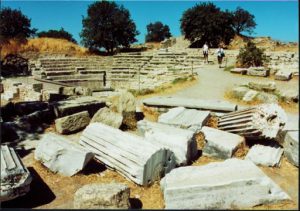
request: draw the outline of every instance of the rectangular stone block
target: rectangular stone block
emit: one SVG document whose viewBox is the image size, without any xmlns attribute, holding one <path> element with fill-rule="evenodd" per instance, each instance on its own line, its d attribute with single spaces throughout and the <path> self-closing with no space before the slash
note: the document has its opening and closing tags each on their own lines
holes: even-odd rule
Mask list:
<svg viewBox="0 0 300 211">
<path fill-rule="evenodd" d="M 223 131 L 217 129 L 204 126 L 201 130 L 201 131 L 204 135 L 205 139 L 205 145 L 203 149 L 203 155 L 220 158 L 223 159 L 231 158 L 234 152 L 236 151 L 238 147 L 244 143 L 245 139 L 241 136 Z"/>
<path fill-rule="evenodd" d="M 60 118 L 55 120 L 56 131 L 59 133 L 63 134 L 67 134 L 74 133 L 82 129 L 83 129 L 89 124 L 90 120 L 89 114 L 87 111 L 83 111 L 83 112 L 76 113 L 71 115 Z"/>
<path fill-rule="evenodd" d="M 245 159 L 248 159 L 255 163 L 255 164 L 260 165 L 273 167 L 274 166 L 279 166 L 280 164 L 280 160 L 283 153 L 283 149 L 282 148 L 278 148 L 260 145 L 256 145 L 252 146 L 247 154 Z"/>
<path fill-rule="evenodd" d="M 298 167 L 299 167 L 299 131 L 288 131 L 285 136 L 285 137 L 283 145 L 284 149 L 284 153 L 285 155 L 292 164 Z"/>
<path fill-rule="evenodd" d="M 275 80 L 279 80 L 286 81 L 290 80 L 292 77 L 292 72 L 288 71 L 278 71 L 275 75 Z"/>
<path fill-rule="evenodd" d="M 177 168 L 173 170 L 162 179 L 160 184 L 163 192 L 165 204 L 165 209 L 202 209 L 206 210 L 211 209 L 243 209 L 250 208 L 257 205 L 273 203 L 291 199 L 284 191 L 261 170 L 252 162 L 247 160 L 241 160 L 235 158 L 231 159 L 228 159 L 222 162 L 216 162 L 201 166 L 192 166 Z"/>
</svg>

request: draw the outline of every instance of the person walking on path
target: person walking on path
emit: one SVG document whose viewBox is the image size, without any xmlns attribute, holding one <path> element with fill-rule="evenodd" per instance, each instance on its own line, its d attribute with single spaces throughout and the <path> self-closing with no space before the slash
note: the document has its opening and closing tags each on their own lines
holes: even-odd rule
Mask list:
<svg viewBox="0 0 300 211">
<path fill-rule="evenodd" d="M 225 54 L 223 49 L 220 44 L 219 47 L 216 52 L 217 53 L 217 57 L 219 66 L 219 68 L 221 68 L 223 57 L 225 57 Z"/>
<path fill-rule="evenodd" d="M 209 49 L 207 43 L 206 41 L 203 47 L 203 51 L 204 59 L 207 63 L 208 65 L 208 55 Z"/>
</svg>

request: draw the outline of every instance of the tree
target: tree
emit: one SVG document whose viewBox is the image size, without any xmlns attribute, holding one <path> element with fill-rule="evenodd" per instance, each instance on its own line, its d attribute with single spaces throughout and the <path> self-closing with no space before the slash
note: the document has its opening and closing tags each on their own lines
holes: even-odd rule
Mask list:
<svg viewBox="0 0 300 211">
<path fill-rule="evenodd" d="M 247 33 L 251 34 L 256 25 L 256 23 L 254 20 L 255 17 L 247 11 L 239 7 L 237 7 L 235 11 L 233 13 L 233 27 L 237 35 L 238 34 L 239 34 L 244 31 L 245 32 L 249 32 Z"/>
<path fill-rule="evenodd" d="M 156 21 L 158 22 L 148 24 L 147 27 L 147 34 L 145 40 L 146 38 L 146 42 L 160 42 L 164 40 L 166 38 L 168 38 L 172 36 L 170 32 L 169 26 L 167 25 L 163 25 L 163 23 L 159 21 Z"/>
<path fill-rule="evenodd" d="M 60 30 L 54 30 L 42 31 L 38 33 L 37 34 L 38 37 L 45 37 L 56 38 L 65 39 L 69 41 L 77 44 L 76 40 L 73 38 L 72 34 L 71 34 L 63 29 L 62 27 Z"/>
<path fill-rule="evenodd" d="M 237 60 L 238 66 L 245 67 L 258 66 L 262 66 L 267 60 L 267 58 L 262 49 L 257 48 L 255 44 L 251 41 L 248 41 L 245 47 L 240 49 L 239 55 L 237 56 Z"/>
<path fill-rule="evenodd" d="M 10 8 L 2 8 L 0 12 L 0 44 L 8 43 L 10 39 L 15 39 L 19 41 L 24 41 L 29 37 L 35 34 L 36 30 L 37 29 L 31 29 L 31 21 L 27 16 L 23 15 L 21 11 L 19 10 L 14 10 Z"/>
<path fill-rule="evenodd" d="M 221 42 L 225 44 L 229 44 L 230 40 L 234 37 L 234 31 L 232 27 L 232 14 L 227 11 L 224 12 L 222 11 L 212 3 L 207 3 L 205 2 L 201 4 L 197 4 L 193 7 L 185 11 L 182 16 L 181 20 L 181 31 L 184 35 L 186 39 L 190 40 L 192 43 L 191 47 L 202 47 L 205 42 L 208 42 L 209 46 L 213 47 L 217 47 Z"/>
<path fill-rule="evenodd" d="M 82 20 L 83 25 L 83 29 L 80 35 L 82 38 L 82 44 L 86 47 L 92 49 L 96 49 L 105 48 L 107 52 L 112 53 L 115 48 L 120 46 L 129 47 L 131 43 L 136 42 L 135 36 L 140 33 L 136 30 L 136 24 L 131 20 L 129 11 L 122 6 L 118 6 L 115 2 L 107 1 L 100 1 L 92 4 L 88 7 L 88 13 L 87 17 Z"/>
</svg>

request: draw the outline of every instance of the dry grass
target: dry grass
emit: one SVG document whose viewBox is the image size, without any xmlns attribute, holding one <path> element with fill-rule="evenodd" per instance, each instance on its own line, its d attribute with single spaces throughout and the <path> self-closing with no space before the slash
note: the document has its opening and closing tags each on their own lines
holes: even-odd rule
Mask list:
<svg viewBox="0 0 300 211">
<path fill-rule="evenodd" d="M 88 50 L 85 48 L 81 47 L 78 45 L 63 39 L 49 38 L 35 38 L 33 39 L 29 39 L 27 43 L 23 44 L 21 44 L 14 40 L 11 40 L 9 44 L 4 45 L 1 52 L 1 55 L 2 59 L 5 55 L 12 53 L 25 53 L 32 52 L 42 54 L 40 53 L 45 53 L 66 54 L 72 56 L 78 56 L 89 55 Z"/>
</svg>

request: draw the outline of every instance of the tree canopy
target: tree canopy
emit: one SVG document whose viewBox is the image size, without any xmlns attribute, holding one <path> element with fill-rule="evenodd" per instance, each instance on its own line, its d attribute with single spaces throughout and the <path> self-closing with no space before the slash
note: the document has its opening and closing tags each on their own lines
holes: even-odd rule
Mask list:
<svg viewBox="0 0 300 211">
<path fill-rule="evenodd" d="M 54 30 L 42 31 L 38 33 L 37 34 L 38 37 L 45 37 L 56 38 L 65 39 L 71 42 L 76 43 L 77 43 L 75 39 L 73 38 L 72 34 L 71 34 L 63 29 L 62 27 L 60 30 Z"/>
<path fill-rule="evenodd" d="M 232 14 L 227 11 L 224 12 L 222 11 L 212 3 L 203 2 L 205 3 L 197 4 L 191 8 L 185 11 L 181 19 L 181 30 L 184 35 L 186 39 L 190 40 L 192 44 L 191 47 L 202 47 L 206 41 L 211 47 L 217 47 L 221 43 L 228 44 L 233 37 L 234 33 L 232 26 Z"/>
<path fill-rule="evenodd" d="M 162 22 L 158 21 L 157 22 L 148 24 L 147 27 L 147 32 L 146 39 L 145 37 L 146 42 L 160 42 L 167 38 L 171 37 L 172 36 L 170 32 L 169 26 L 168 25 L 164 25 Z"/>
<path fill-rule="evenodd" d="M 97 49 L 105 48 L 107 52 L 112 53 L 114 49 L 120 46 L 129 47 L 131 43 L 137 41 L 134 37 L 140 33 L 136 29 L 135 23 L 131 20 L 129 11 L 122 6 L 117 5 L 115 2 L 107 1 L 100 1 L 89 5 L 87 13 L 88 13 L 87 17 L 83 18 L 82 22 L 83 26 L 83 29 L 80 35 L 82 38 L 82 43 L 84 46 L 94 50 Z"/>
<path fill-rule="evenodd" d="M 251 34 L 256 25 L 256 23 L 254 20 L 254 15 L 251 14 L 247 11 L 239 7 L 237 7 L 235 11 L 233 13 L 233 27 L 236 33 L 239 34 L 244 31 L 245 32 L 249 32 L 247 33 Z"/>
<path fill-rule="evenodd" d="M 0 12 L 0 42 L 2 43 L 6 43 L 11 39 L 15 39 L 19 41 L 24 41 L 29 37 L 35 34 L 36 30 L 37 29 L 31 29 L 31 20 L 26 16 L 19 10 L 8 8 L 2 8 Z"/>
</svg>

